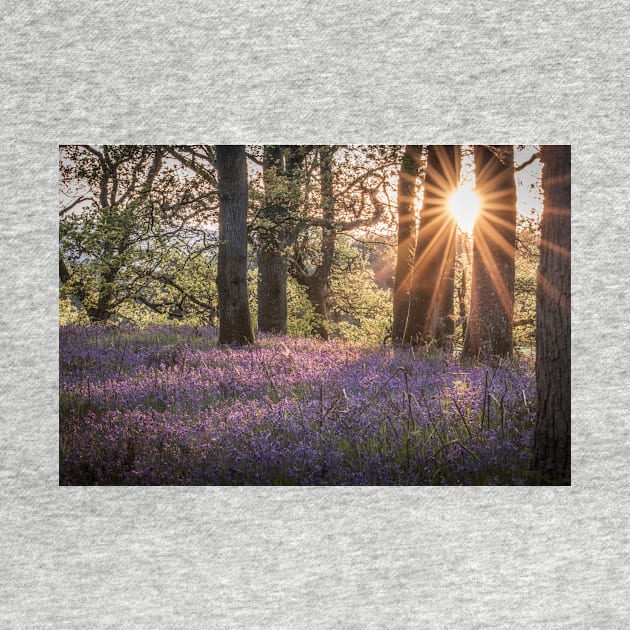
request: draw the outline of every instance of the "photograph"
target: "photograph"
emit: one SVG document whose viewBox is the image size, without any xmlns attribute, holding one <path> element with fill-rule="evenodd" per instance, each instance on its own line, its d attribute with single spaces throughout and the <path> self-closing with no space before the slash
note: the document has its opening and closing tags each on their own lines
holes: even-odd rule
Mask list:
<svg viewBox="0 0 630 630">
<path fill-rule="evenodd" d="M 571 485 L 571 145 L 416 144 L 396 145 L 122 145 L 70 144 L 59 146 L 59 484 L 63 486 L 115 485 L 120 486 L 416 486 Z"/>
</svg>

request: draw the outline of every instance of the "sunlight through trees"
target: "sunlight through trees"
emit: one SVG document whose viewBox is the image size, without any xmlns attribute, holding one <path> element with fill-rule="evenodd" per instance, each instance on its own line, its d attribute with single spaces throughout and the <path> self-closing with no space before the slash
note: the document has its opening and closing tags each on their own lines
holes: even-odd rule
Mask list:
<svg viewBox="0 0 630 630">
<path fill-rule="evenodd" d="M 60 147 L 59 300 L 62 348 L 60 414 L 63 483 L 170 483 L 179 478 L 196 483 L 514 483 L 570 483 L 570 147 L 510 145 L 69 145 Z M 177 425 L 177 447 L 165 455 L 166 434 Z"/>
</svg>

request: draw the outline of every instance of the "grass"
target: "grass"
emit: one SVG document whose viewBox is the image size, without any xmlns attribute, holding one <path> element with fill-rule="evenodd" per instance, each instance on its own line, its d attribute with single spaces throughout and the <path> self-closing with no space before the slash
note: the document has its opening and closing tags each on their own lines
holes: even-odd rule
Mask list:
<svg viewBox="0 0 630 630">
<path fill-rule="evenodd" d="M 464 366 L 454 356 L 436 351 L 367 347 L 354 343 L 261 335 L 256 344 L 242 348 L 218 346 L 214 328 L 152 326 L 144 328 L 65 327 L 60 330 L 60 480 L 61 484 L 238 485 L 417 485 L 526 484 L 535 413 L 535 385 L 530 358 Z"/>
</svg>

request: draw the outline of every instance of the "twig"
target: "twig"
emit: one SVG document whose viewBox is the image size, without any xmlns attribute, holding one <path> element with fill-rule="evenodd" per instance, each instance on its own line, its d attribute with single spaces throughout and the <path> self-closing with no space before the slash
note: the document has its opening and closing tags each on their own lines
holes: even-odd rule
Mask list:
<svg viewBox="0 0 630 630">
<path fill-rule="evenodd" d="M 454 397 L 452 397 L 453 402 L 460 417 L 470 437 L 472 438 L 472 434 L 468 424 L 459 406 L 459 405 Z"/>
</svg>

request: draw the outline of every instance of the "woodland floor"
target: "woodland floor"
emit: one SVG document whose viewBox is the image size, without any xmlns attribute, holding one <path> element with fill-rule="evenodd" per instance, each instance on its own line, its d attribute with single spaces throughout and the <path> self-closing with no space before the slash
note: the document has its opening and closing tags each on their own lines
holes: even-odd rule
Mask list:
<svg viewBox="0 0 630 630">
<path fill-rule="evenodd" d="M 60 329 L 60 483 L 66 485 L 200 485 L 447 485 L 526 484 L 535 416 L 536 391 L 531 358 L 463 366 L 455 355 L 379 347 L 367 347 L 354 343 L 261 335 L 253 346 L 241 348 L 218 346 L 215 328 L 152 326 L 144 328 L 110 327 L 64 327 Z"/>
</svg>

